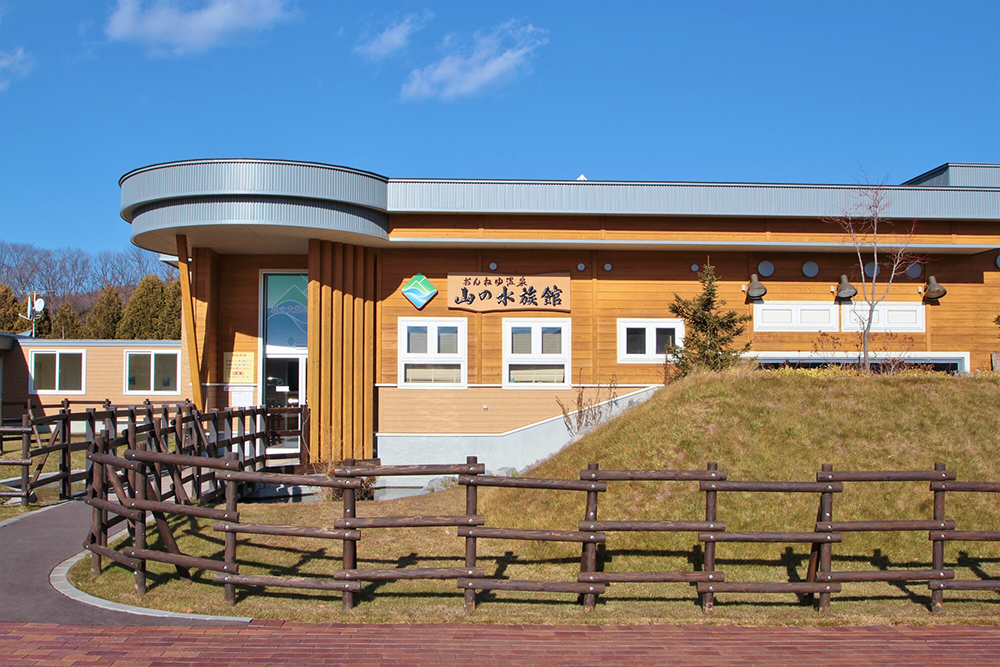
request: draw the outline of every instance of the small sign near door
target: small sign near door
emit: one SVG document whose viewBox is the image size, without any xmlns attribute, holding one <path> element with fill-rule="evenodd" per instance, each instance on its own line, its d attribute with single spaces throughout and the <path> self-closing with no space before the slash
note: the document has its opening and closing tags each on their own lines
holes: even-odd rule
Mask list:
<svg viewBox="0 0 1000 668">
<path fill-rule="evenodd" d="M 232 353 L 226 352 L 224 356 L 223 381 L 226 384 L 241 385 L 256 385 L 255 353 L 251 352 L 242 352 Z"/>
</svg>

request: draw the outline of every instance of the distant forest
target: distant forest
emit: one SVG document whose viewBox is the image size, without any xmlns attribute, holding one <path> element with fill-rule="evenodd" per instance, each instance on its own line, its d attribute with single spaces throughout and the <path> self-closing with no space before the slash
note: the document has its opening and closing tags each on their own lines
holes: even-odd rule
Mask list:
<svg viewBox="0 0 1000 668">
<path fill-rule="evenodd" d="M 28 301 L 35 295 L 45 300 L 46 305 L 36 322 L 36 336 L 47 338 L 87 339 L 180 339 L 180 289 L 176 269 L 160 261 L 157 254 L 134 247 L 124 251 L 103 251 L 93 254 L 74 248 L 44 249 L 31 244 L 11 243 L 0 240 L 0 333 L 30 333 L 31 323 L 22 316 L 27 314 Z"/>
</svg>

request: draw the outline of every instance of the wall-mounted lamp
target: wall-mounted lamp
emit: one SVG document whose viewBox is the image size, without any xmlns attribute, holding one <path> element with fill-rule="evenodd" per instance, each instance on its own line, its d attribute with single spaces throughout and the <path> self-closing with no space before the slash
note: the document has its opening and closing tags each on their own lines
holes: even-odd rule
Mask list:
<svg viewBox="0 0 1000 668">
<path fill-rule="evenodd" d="M 847 279 L 846 275 L 842 275 L 836 291 L 836 296 L 838 300 L 848 300 L 857 295 L 857 290 Z"/>
<path fill-rule="evenodd" d="M 928 279 L 925 291 L 925 299 L 939 299 L 947 294 L 947 290 L 937 282 L 935 276 L 929 276 Z"/>
<path fill-rule="evenodd" d="M 751 299 L 758 299 L 763 297 L 767 292 L 766 288 L 758 279 L 758 274 L 751 274 L 751 280 L 747 288 L 747 296 Z"/>
</svg>

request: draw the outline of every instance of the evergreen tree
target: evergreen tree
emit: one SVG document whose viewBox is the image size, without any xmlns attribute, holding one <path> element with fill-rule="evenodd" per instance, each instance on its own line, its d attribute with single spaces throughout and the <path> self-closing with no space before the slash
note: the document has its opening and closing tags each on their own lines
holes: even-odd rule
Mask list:
<svg viewBox="0 0 1000 668">
<path fill-rule="evenodd" d="M 130 297 L 125 307 L 123 315 L 117 327 L 117 339 L 157 339 L 161 338 L 159 327 L 160 318 L 164 308 L 164 286 L 162 281 L 159 277 L 152 275 L 147 275 L 141 281 Z"/>
<path fill-rule="evenodd" d="M 717 297 L 717 280 L 713 266 L 707 263 L 697 275 L 702 287 L 701 294 L 692 299 L 682 299 L 677 293 L 669 307 L 670 311 L 685 322 L 685 332 L 683 347 L 672 345 L 667 347 L 668 358 L 673 357 L 674 363 L 680 372 L 685 375 L 696 369 L 719 371 L 732 366 L 740 360 L 740 355 L 751 348 L 750 342 L 739 348 L 735 347 L 734 339 L 746 331 L 746 323 L 753 318 L 748 315 L 741 315 L 734 311 L 722 312 L 721 307 L 727 303 Z"/>
<path fill-rule="evenodd" d="M 53 319 L 50 311 L 47 306 L 36 316 L 34 331 L 35 338 L 52 338 Z"/>
<path fill-rule="evenodd" d="M 123 307 L 120 295 L 117 289 L 112 286 L 107 286 L 102 292 L 97 302 L 88 315 L 85 326 L 86 337 L 90 339 L 115 339 L 118 325 L 122 318 L 123 312 Z"/>
<path fill-rule="evenodd" d="M 181 289 L 179 279 L 164 286 L 164 306 L 160 314 L 158 325 L 158 339 L 169 340 L 179 340 L 181 336 Z"/>
<path fill-rule="evenodd" d="M 51 338 L 64 339 L 77 339 L 84 338 L 84 328 L 83 323 L 79 315 L 73 306 L 67 300 L 59 308 L 56 312 L 52 324 L 52 329 Z"/>
<path fill-rule="evenodd" d="M 0 332 L 7 333 L 16 333 L 25 329 L 24 324 L 26 321 L 18 317 L 19 309 L 19 303 L 11 288 L 4 284 L 0 284 Z"/>
</svg>

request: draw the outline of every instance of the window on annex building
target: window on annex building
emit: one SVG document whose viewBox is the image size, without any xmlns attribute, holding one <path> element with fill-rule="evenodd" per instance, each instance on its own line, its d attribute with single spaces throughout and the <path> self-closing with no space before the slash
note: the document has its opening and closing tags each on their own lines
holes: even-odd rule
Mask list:
<svg viewBox="0 0 1000 668">
<path fill-rule="evenodd" d="M 177 394 L 179 385 L 179 361 L 181 355 L 177 352 L 135 351 L 125 351 L 125 394 Z"/>
<path fill-rule="evenodd" d="M 418 318 L 398 318 L 398 386 L 404 388 L 432 387 L 436 389 L 447 389 L 464 388 L 467 384 L 467 318 L 422 319 Z"/>
<path fill-rule="evenodd" d="M 39 394 L 83 394 L 85 390 L 85 353 L 81 351 L 32 351 L 31 356 L 31 365 L 32 373 L 31 382 L 32 392 Z"/>
<path fill-rule="evenodd" d="M 684 332 L 684 321 L 680 319 L 617 319 L 618 363 L 656 364 L 665 362 L 665 350 L 668 345 L 683 346 Z"/>
<path fill-rule="evenodd" d="M 568 387 L 571 379 L 571 321 L 567 319 L 548 319 L 536 320 L 505 318 L 503 322 L 504 370 L 503 386 L 507 387 L 556 386 Z"/>
</svg>

